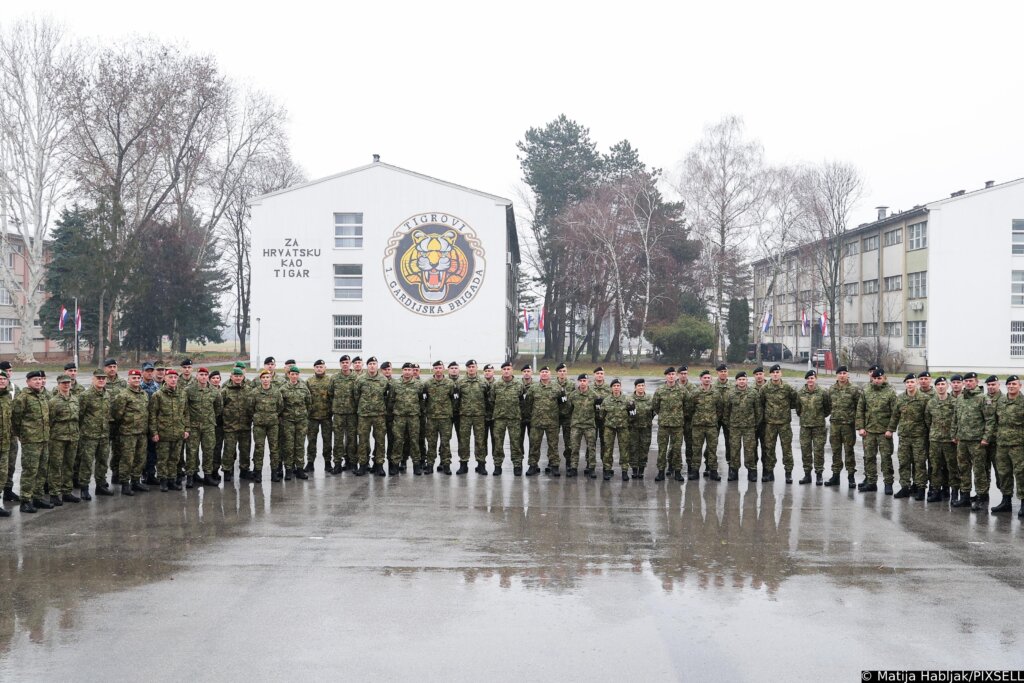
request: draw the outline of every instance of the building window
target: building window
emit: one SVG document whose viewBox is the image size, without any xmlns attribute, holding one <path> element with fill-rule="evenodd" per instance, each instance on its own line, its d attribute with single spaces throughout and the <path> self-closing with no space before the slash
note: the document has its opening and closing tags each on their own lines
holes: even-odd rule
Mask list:
<svg viewBox="0 0 1024 683">
<path fill-rule="evenodd" d="M 1010 353 L 1011 357 L 1024 357 L 1024 321 L 1010 321 Z"/>
<path fill-rule="evenodd" d="M 793 325 L 787 325 L 786 328 L 786 335 L 789 336 L 794 336 L 795 334 L 795 326 Z"/>
<path fill-rule="evenodd" d="M 924 298 L 927 297 L 927 271 L 908 273 L 908 299 Z"/>
<path fill-rule="evenodd" d="M 858 255 L 860 251 L 860 245 L 858 241 L 852 241 L 844 243 L 843 254 L 846 257 Z"/>
<path fill-rule="evenodd" d="M 20 325 L 17 319 L 7 318 L 0 318 L 0 343 L 13 343 L 13 330 Z"/>
<path fill-rule="evenodd" d="M 908 321 L 907 347 L 922 347 L 926 346 L 926 339 L 927 325 L 926 321 Z"/>
<path fill-rule="evenodd" d="M 335 248 L 362 248 L 363 244 L 363 213 L 334 213 L 335 225 Z"/>
<path fill-rule="evenodd" d="M 849 337 L 854 337 L 858 336 L 859 332 L 859 327 L 858 323 L 844 323 L 843 328 L 843 332 L 844 336 Z"/>
<path fill-rule="evenodd" d="M 856 282 L 852 283 L 846 283 L 844 286 L 844 294 L 847 296 L 857 296 L 859 292 L 859 283 Z"/>
<path fill-rule="evenodd" d="M 363 290 L 362 264 L 334 264 L 334 299 L 361 299 Z"/>
<path fill-rule="evenodd" d="M 884 287 L 886 292 L 900 291 L 902 288 L 902 275 L 897 275 L 884 278 Z"/>
<path fill-rule="evenodd" d="M 902 243 L 902 228 L 898 228 L 884 233 L 884 246 L 894 246 Z"/>
<path fill-rule="evenodd" d="M 351 350 L 361 350 L 362 346 L 362 315 L 333 315 L 333 327 L 334 351 Z"/>
<path fill-rule="evenodd" d="M 0 305 L 9 306 L 13 305 L 13 298 L 11 292 L 4 286 L 0 285 Z"/>
<path fill-rule="evenodd" d="M 871 237 L 867 237 L 863 239 L 863 251 L 866 252 L 876 250 L 879 248 L 879 238 L 877 234 Z"/>
<path fill-rule="evenodd" d="M 862 332 L 863 336 L 868 337 L 874 337 L 878 336 L 878 325 L 877 321 L 872 323 L 863 323 L 862 328 Z"/>
<path fill-rule="evenodd" d="M 921 222 L 908 226 L 907 231 L 907 247 L 908 251 L 922 249 L 927 247 L 927 222 Z"/>
<path fill-rule="evenodd" d="M 879 292 L 879 282 L 876 278 L 872 280 L 868 280 L 863 282 L 863 292 L 866 296 L 866 294 L 871 294 Z"/>
<path fill-rule="evenodd" d="M 901 322 L 884 322 L 884 332 L 885 336 L 890 337 L 898 337 L 902 336 L 901 326 Z"/>
<path fill-rule="evenodd" d="M 1011 294 L 1011 305 L 1018 306 L 1024 306 L 1024 271 L 1014 270 L 1016 271 L 1012 271 Z"/>
<path fill-rule="evenodd" d="M 1012 219 L 1012 255 L 1024 255 L 1024 219 Z"/>
</svg>

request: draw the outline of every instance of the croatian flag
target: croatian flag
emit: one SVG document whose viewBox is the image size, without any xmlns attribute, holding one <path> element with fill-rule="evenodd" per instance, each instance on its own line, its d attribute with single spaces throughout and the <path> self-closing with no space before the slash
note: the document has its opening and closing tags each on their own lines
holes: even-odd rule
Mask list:
<svg viewBox="0 0 1024 683">
<path fill-rule="evenodd" d="M 802 309 L 801 315 L 802 321 L 801 328 L 801 332 L 802 336 L 807 336 L 810 331 L 810 321 L 806 313 L 806 309 Z"/>
<path fill-rule="evenodd" d="M 80 309 L 76 307 L 75 325 L 76 331 L 80 332 L 82 328 L 82 320 L 81 313 Z"/>
<path fill-rule="evenodd" d="M 536 322 L 535 316 L 526 309 L 523 309 L 523 320 L 524 332 L 528 332 L 530 330 L 531 326 L 535 326 Z"/>
<path fill-rule="evenodd" d="M 546 307 L 542 307 L 539 318 L 537 330 L 542 332 L 544 331 L 545 319 Z"/>
<path fill-rule="evenodd" d="M 59 316 L 58 329 L 63 332 L 68 312 L 66 308 L 62 305 Z"/>
<path fill-rule="evenodd" d="M 829 335 L 828 328 L 828 320 L 827 313 L 823 311 L 820 317 L 820 321 L 821 333 L 823 337 Z"/>
<path fill-rule="evenodd" d="M 763 317 L 762 324 L 762 332 L 767 333 L 769 332 L 772 322 L 773 317 L 771 311 L 768 309 L 766 309 Z"/>
</svg>

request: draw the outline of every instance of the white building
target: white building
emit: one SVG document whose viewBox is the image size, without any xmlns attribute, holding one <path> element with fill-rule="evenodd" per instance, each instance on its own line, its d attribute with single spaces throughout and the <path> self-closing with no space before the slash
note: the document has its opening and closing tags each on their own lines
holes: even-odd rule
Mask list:
<svg viewBox="0 0 1024 683">
<path fill-rule="evenodd" d="M 842 360 L 863 366 L 871 353 L 889 369 L 975 370 L 981 373 L 1003 373 L 1024 367 L 1024 178 L 1000 184 L 988 182 L 980 190 L 955 192 L 948 198 L 891 214 L 881 206 L 877 221 L 861 225 L 844 235 L 841 310 L 829 313 L 831 334 L 837 335 Z M 773 321 L 762 342 L 785 344 L 800 357 L 817 347 L 829 347 L 814 324 L 826 305 L 808 249 L 799 246 L 789 254 L 771 292 L 767 292 L 771 270 L 766 260 L 754 263 L 754 326 L 764 321 L 766 306 Z M 812 322 L 810 335 L 801 336 L 801 321 L 804 311 Z"/>
<path fill-rule="evenodd" d="M 516 283 L 519 255 L 516 227 L 511 201 L 383 163 L 375 156 L 372 164 L 256 198 L 252 206 L 252 365 L 259 366 L 265 356 L 275 356 L 279 364 L 290 357 L 306 368 L 321 357 L 333 368 L 341 354 L 375 356 L 381 361 L 428 363 L 436 359 L 498 363 L 515 355 L 518 330 Z"/>
</svg>

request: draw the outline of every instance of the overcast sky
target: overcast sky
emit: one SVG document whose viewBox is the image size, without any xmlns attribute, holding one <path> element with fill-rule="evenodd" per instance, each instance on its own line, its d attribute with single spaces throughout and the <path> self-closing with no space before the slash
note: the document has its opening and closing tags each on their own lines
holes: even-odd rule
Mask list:
<svg viewBox="0 0 1024 683">
<path fill-rule="evenodd" d="M 601 150 L 627 137 L 647 163 L 673 171 L 707 125 L 730 113 L 744 117 L 749 135 L 762 140 L 768 160 L 777 163 L 841 159 L 859 166 L 869 189 L 852 222 L 872 220 L 878 203 L 900 210 L 993 180 L 1002 182 L 1024 176 L 1024 2 L 699 3 L 437 2 L 335 3 L 329 7 L 303 2 L 256 3 L 103 1 L 7 0 L 0 11 L 3 21 L 32 12 L 52 15 L 77 36 L 107 40 L 143 34 L 185 43 L 195 51 L 215 53 L 225 72 L 274 95 L 288 107 L 293 154 L 312 179 L 368 163 L 375 152 L 390 163 L 513 199 L 521 177 L 514 146 L 528 127 L 541 125 L 563 113 L 587 126 Z"/>
</svg>

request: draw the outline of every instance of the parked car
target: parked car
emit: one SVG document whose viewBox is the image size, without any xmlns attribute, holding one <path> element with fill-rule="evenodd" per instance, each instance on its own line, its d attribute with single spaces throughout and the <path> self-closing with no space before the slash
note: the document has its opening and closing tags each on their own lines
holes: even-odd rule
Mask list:
<svg viewBox="0 0 1024 683">
<path fill-rule="evenodd" d="M 826 355 L 829 350 L 822 348 L 818 348 L 814 353 L 812 359 L 812 364 L 816 366 L 824 366 L 826 359 Z"/>
<path fill-rule="evenodd" d="M 785 344 L 779 343 L 761 343 L 761 357 L 763 361 L 775 362 L 793 359 L 793 353 Z M 757 344 L 748 344 L 747 359 L 751 361 L 756 359 Z"/>
</svg>

